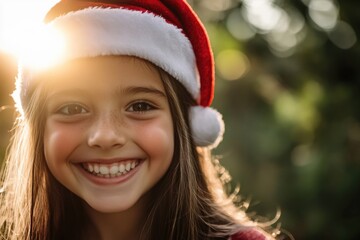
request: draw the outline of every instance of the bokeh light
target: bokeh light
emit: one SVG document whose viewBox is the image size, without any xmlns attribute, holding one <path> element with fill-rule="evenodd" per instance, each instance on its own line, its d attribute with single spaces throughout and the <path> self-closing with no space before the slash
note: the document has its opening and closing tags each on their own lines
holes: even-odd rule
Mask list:
<svg viewBox="0 0 360 240">
<path fill-rule="evenodd" d="M 236 38 L 245 40 L 251 38 L 257 33 L 263 35 L 265 40 L 267 41 L 273 53 L 279 56 L 286 57 L 293 54 L 298 44 L 302 42 L 304 38 L 304 29 L 305 21 L 302 15 L 297 10 L 290 8 L 283 8 L 274 0 L 243 0 L 243 6 L 241 9 L 241 17 L 235 11 L 229 15 L 227 25 L 228 29 Z M 241 34 L 239 29 L 243 29 L 244 32 Z M 236 29 L 235 25 L 239 25 Z"/>
<path fill-rule="evenodd" d="M 355 45 L 357 41 L 357 37 L 355 32 L 353 28 L 347 23 L 343 21 L 338 21 L 334 28 L 330 31 L 328 33 L 329 39 L 338 47 L 342 49 L 348 49 Z"/>
<path fill-rule="evenodd" d="M 234 1 L 230 0 L 212 1 L 202 0 L 202 5 L 210 10 L 220 12 L 218 11 L 223 11 L 227 10 L 233 6 L 233 2 Z"/>
<path fill-rule="evenodd" d="M 282 16 L 282 9 L 275 5 L 273 0 L 244 0 L 244 16 L 252 25 L 258 29 L 260 33 L 267 33 L 275 28 Z"/>
<path fill-rule="evenodd" d="M 334 28 L 338 20 L 339 14 L 339 9 L 332 0 L 311 0 L 308 7 L 309 7 L 309 14 L 311 18 L 316 25 L 324 30 L 330 30 Z"/>
<path fill-rule="evenodd" d="M 256 30 L 246 21 L 244 19 L 240 10 L 238 9 L 234 9 L 229 15 L 227 19 L 226 24 L 227 28 L 232 35 L 237 39 L 243 41 L 248 40 L 255 36 L 256 32 Z"/>
<path fill-rule="evenodd" d="M 231 49 L 232 50 L 225 50 L 220 52 L 216 57 L 216 65 L 218 72 L 224 79 L 229 80 L 235 80 L 241 78 L 249 69 L 249 61 L 247 57 L 241 52 L 240 51 Z"/>
</svg>

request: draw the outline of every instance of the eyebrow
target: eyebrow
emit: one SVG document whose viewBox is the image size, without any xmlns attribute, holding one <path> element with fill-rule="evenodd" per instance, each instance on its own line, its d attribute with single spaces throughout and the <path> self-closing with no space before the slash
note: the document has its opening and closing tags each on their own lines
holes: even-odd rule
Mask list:
<svg viewBox="0 0 360 240">
<path fill-rule="evenodd" d="M 124 90 L 121 90 L 120 93 L 123 94 L 138 94 L 142 93 L 149 94 L 154 94 L 159 96 L 162 97 L 166 98 L 166 96 L 164 92 L 156 88 L 152 87 L 137 87 L 133 86 L 135 87 L 129 87 Z"/>
<path fill-rule="evenodd" d="M 166 98 L 166 94 L 162 91 L 156 88 L 152 87 L 144 87 L 130 86 L 132 87 L 128 87 L 125 89 L 121 89 L 117 91 L 115 91 L 115 95 L 120 96 L 124 94 L 134 95 L 137 94 L 153 94 L 163 98 Z M 79 95 L 83 96 L 87 96 L 86 91 L 84 91 L 80 89 L 66 89 L 64 90 L 56 91 L 56 92 L 50 95 L 49 95 L 47 99 L 55 98 L 59 96 L 70 95 L 74 95 L 79 96 Z"/>
<path fill-rule="evenodd" d="M 78 95 L 86 96 L 86 92 L 82 91 L 84 90 L 78 89 L 67 89 L 63 90 L 57 91 L 53 93 L 48 96 L 48 99 L 50 99 L 54 97 L 66 95 L 73 95 L 80 96 Z"/>
</svg>

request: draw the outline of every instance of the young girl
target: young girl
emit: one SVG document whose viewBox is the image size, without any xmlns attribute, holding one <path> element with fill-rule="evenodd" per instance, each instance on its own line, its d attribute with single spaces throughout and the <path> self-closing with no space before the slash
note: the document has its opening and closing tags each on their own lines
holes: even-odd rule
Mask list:
<svg viewBox="0 0 360 240">
<path fill-rule="evenodd" d="M 25 65 L 19 71 L 17 88 L 14 96 L 19 112 L 2 177 L 3 192 L 1 193 L 0 220 L 2 239 L 115 239 L 119 240 L 152 239 L 176 240 L 193 239 L 262 239 L 271 238 L 259 226 L 249 220 L 244 212 L 235 206 L 234 198 L 226 195 L 216 161 L 212 160 L 210 150 L 221 141 L 223 130 L 221 115 L 209 107 L 212 101 L 214 82 L 213 59 L 206 32 L 195 14 L 186 2 L 170 0 L 98 1 L 62 0 L 49 11 L 46 18 L 49 27 L 59 32 L 65 41 L 65 47 L 56 64 L 41 70 Z"/>
</svg>

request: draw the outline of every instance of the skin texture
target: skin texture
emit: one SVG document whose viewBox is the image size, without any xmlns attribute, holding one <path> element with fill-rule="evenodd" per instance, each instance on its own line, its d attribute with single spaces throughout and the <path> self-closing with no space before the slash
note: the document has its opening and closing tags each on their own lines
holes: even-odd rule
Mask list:
<svg viewBox="0 0 360 240">
<path fill-rule="evenodd" d="M 120 56 L 114 57 L 102 57 L 78 60 L 65 64 L 46 75 L 49 90 L 47 100 L 44 145 L 46 161 L 50 171 L 59 182 L 79 197 L 84 200 L 87 211 L 96 230 L 94 234 L 104 239 L 130 239 L 136 237 L 136 232 L 144 217 L 144 207 L 147 202 L 146 194 L 161 178 L 167 170 L 172 160 L 174 149 L 174 132 L 169 105 L 160 76 L 156 68 L 144 61 L 136 58 Z M 85 171 L 82 166 L 87 163 L 110 164 L 121 162 L 137 161 L 138 165 L 128 175 L 112 178 L 97 177 Z"/>
</svg>

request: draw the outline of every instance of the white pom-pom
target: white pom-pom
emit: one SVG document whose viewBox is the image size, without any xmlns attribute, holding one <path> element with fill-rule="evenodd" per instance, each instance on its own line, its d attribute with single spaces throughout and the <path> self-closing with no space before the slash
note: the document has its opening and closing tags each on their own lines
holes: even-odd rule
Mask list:
<svg viewBox="0 0 360 240">
<path fill-rule="evenodd" d="M 212 108 L 208 107 L 196 106 L 190 107 L 190 124 L 193 138 L 196 145 L 202 147 L 208 147 L 213 148 L 217 146 L 221 141 L 223 137 L 224 129 L 224 123 L 222 119 L 222 115 L 219 112 Z"/>
</svg>

